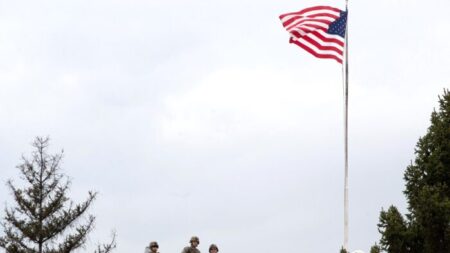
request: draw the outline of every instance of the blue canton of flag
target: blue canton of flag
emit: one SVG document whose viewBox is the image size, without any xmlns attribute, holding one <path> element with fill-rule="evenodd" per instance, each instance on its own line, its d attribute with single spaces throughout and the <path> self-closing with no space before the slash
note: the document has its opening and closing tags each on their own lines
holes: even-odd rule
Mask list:
<svg viewBox="0 0 450 253">
<path fill-rule="evenodd" d="M 330 24 L 327 33 L 331 34 L 335 34 L 340 36 L 343 38 L 345 38 L 346 29 L 347 21 L 347 11 L 341 11 L 340 17 L 337 20 Z"/>
</svg>

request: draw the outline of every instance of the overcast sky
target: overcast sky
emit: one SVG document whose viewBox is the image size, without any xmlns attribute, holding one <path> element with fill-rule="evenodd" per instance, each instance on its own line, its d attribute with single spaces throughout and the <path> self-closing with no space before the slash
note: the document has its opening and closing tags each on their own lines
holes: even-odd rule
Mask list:
<svg viewBox="0 0 450 253">
<path fill-rule="evenodd" d="M 332 5 L 344 9 L 344 1 L 240 0 L 217 1 L 191 0 L 6 1 L 2 0 L 0 8 L 0 210 L 11 200 L 4 182 L 11 178 L 19 181 L 18 165 L 22 154 L 29 154 L 34 136 L 51 136 L 51 152 L 65 151 L 63 170 L 73 181 L 70 196 L 77 201 L 83 200 L 90 189 L 99 191 L 100 195 L 90 210 L 99 220 L 86 248 L 90 251 L 97 242 L 107 240 L 111 230 L 116 229 L 118 236 L 118 252 L 142 252 L 151 240 L 158 240 L 161 253 L 180 252 L 193 234 L 200 237 L 200 250 L 205 253 L 211 243 L 216 243 L 222 253 L 275 252 L 305 252 L 323 253 L 338 252 L 343 240 L 343 106 L 341 66 L 332 60 L 319 60 L 288 42 L 288 35 L 279 22 L 278 15 L 316 5 Z M 350 249 L 367 251 L 379 237 L 376 226 L 381 208 L 394 204 L 405 212 L 403 171 L 414 157 L 414 147 L 419 137 L 425 134 L 439 94 L 450 85 L 450 21 L 448 0 L 391 0 L 369 1 L 350 1 L 349 27 L 350 45 Z"/>
</svg>

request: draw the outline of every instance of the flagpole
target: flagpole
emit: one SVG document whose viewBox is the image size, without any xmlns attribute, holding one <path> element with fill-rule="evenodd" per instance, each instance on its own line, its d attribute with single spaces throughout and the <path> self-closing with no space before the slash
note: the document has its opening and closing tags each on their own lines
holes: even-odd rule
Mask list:
<svg viewBox="0 0 450 253">
<path fill-rule="evenodd" d="M 346 0 L 346 4 L 347 18 L 345 36 L 345 96 L 344 100 L 345 100 L 344 126 L 345 150 L 344 149 L 345 155 L 344 168 L 345 168 L 344 191 L 344 241 L 343 248 L 348 251 L 349 229 L 348 227 L 349 223 L 349 210 L 348 187 L 348 102 L 349 80 L 348 57 L 348 0 Z"/>
</svg>

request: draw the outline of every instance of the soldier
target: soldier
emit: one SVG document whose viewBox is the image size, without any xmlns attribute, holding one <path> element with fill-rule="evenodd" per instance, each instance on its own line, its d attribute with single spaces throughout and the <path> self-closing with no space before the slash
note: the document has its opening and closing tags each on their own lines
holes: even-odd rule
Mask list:
<svg viewBox="0 0 450 253">
<path fill-rule="evenodd" d="M 191 246 L 188 246 L 183 249 L 182 253 L 200 253 L 200 252 L 197 248 L 197 247 L 199 244 L 199 238 L 196 236 L 192 236 L 190 240 L 190 242 Z"/>
<path fill-rule="evenodd" d="M 218 249 L 217 245 L 213 244 L 211 244 L 209 248 L 209 253 L 218 253 L 219 249 Z"/>
<path fill-rule="evenodd" d="M 152 241 L 149 245 L 150 246 L 146 247 L 146 251 L 144 252 L 148 253 L 146 252 L 151 253 L 159 253 L 158 250 L 159 247 L 157 242 L 156 241 Z"/>
</svg>

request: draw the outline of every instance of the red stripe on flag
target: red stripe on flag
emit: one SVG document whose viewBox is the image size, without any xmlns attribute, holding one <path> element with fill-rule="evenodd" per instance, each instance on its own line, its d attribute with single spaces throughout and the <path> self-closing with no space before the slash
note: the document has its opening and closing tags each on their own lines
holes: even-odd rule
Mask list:
<svg viewBox="0 0 450 253">
<path fill-rule="evenodd" d="M 320 32 L 316 31 L 312 31 L 311 33 L 319 38 L 323 41 L 329 43 L 335 43 L 341 46 L 342 47 L 344 47 L 344 41 L 342 40 L 331 38 L 324 37 Z"/>
<path fill-rule="evenodd" d="M 340 11 L 340 9 L 334 7 L 328 6 L 316 6 L 312 7 L 306 8 L 302 10 L 301 10 L 299 14 L 301 15 L 302 14 L 309 12 L 321 10 L 327 10 L 334 11 L 339 13 Z"/>
<path fill-rule="evenodd" d="M 322 27 L 320 28 L 315 28 L 306 26 L 302 26 L 300 27 L 296 27 L 292 28 L 287 32 L 292 33 L 294 31 L 299 29 L 305 32 L 306 33 L 317 31 L 322 31 L 326 33 L 326 29 Z"/>
<path fill-rule="evenodd" d="M 307 16 L 311 18 L 322 17 L 327 17 L 335 19 L 337 19 L 340 17 L 329 13 L 320 13 L 318 14 L 309 15 Z"/>
<path fill-rule="evenodd" d="M 285 27 L 289 26 L 293 23 L 297 21 L 300 21 L 295 25 L 310 21 L 318 22 L 323 23 L 327 25 L 328 25 L 333 22 L 325 19 L 315 18 L 307 18 L 300 16 L 296 16 L 298 17 L 292 17 L 294 18 L 290 19 L 283 23 L 284 28 Z"/>
<path fill-rule="evenodd" d="M 303 27 L 308 28 L 315 28 L 312 30 L 323 30 L 325 33 L 327 30 L 327 28 L 325 28 L 322 26 L 316 24 L 312 24 L 309 23 L 305 24 L 304 23 Z"/>
<path fill-rule="evenodd" d="M 337 53 L 342 56 L 343 55 L 343 51 L 336 47 L 330 46 L 325 46 L 320 44 L 319 42 L 312 38 L 307 35 L 302 37 L 304 40 L 312 44 L 318 48 L 316 49 L 323 50 L 328 50 L 333 51 Z"/>
<path fill-rule="evenodd" d="M 296 38 L 301 38 L 303 35 L 298 31 L 291 31 L 291 33 L 290 31 L 291 35 L 295 37 Z"/>
<path fill-rule="evenodd" d="M 322 54 L 315 51 L 306 45 L 298 41 L 291 38 L 290 43 L 296 44 L 297 45 L 314 56 L 318 58 L 329 59 L 333 59 L 342 64 L 342 59 L 334 55 L 330 54 Z"/>
<path fill-rule="evenodd" d="M 340 13 L 341 10 L 338 9 L 333 7 L 327 6 L 316 6 L 314 7 L 306 8 L 302 10 L 297 12 L 293 12 L 285 14 L 280 15 L 279 18 L 281 19 L 289 15 L 302 15 L 305 13 L 313 11 L 323 10 L 327 10 L 334 11 Z"/>
</svg>

